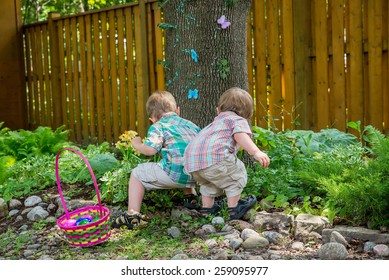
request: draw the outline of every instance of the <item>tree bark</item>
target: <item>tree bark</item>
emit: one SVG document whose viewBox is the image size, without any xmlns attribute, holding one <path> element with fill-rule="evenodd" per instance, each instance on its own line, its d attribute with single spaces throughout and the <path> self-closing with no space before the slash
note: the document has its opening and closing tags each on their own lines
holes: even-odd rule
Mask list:
<svg viewBox="0 0 389 280">
<path fill-rule="evenodd" d="M 166 41 L 165 47 L 166 87 L 175 97 L 181 109 L 181 116 L 190 120 L 202 127 L 212 122 L 216 114 L 216 108 L 219 97 L 228 88 L 236 86 L 248 90 L 247 57 L 247 19 L 251 6 L 251 0 L 165 0 L 163 5 Z M 231 25 L 223 29 L 218 20 L 223 14 Z M 198 90 L 198 99 L 187 97 L 190 91 Z M 194 61 L 197 53 L 198 62 Z"/>
</svg>

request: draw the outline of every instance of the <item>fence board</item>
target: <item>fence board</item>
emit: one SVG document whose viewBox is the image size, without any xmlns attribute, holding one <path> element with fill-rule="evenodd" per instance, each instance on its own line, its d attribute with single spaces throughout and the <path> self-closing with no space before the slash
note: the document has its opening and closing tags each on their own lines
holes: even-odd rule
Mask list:
<svg viewBox="0 0 389 280">
<path fill-rule="evenodd" d="M 348 121 L 364 121 L 364 112 L 363 110 L 364 104 L 363 69 L 363 57 L 362 18 L 362 8 L 361 10 L 362 1 L 358 1 L 350 0 L 349 3 L 350 16 L 349 31 L 349 44 L 350 48 L 349 50 L 348 61 L 350 61 L 350 67 L 348 73 L 350 84 L 350 91 L 348 105 Z"/>
<path fill-rule="evenodd" d="M 253 5 L 255 13 L 253 11 L 254 44 L 256 47 L 254 57 L 254 61 L 255 83 L 254 87 L 255 93 L 255 114 L 256 120 L 255 125 L 263 127 L 267 127 L 268 123 L 267 119 L 268 117 L 267 92 L 267 69 L 266 46 L 265 11 L 264 1 L 254 1 Z"/>
<path fill-rule="evenodd" d="M 282 105 L 281 74 L 280 51 L 280 44 L 279 37 L 280 39 L 279 24 L 279 13 L 278 0 L 266 0 L 266 7 L 268 39 L 268 58 L 270 69 L 270 78 L 271 82 L 269 96 L 269 110 L 271 117 L 271 126 L 273 126 L 280 130 L 282 129 L 281 121 L 282 115 Z"/>
<path fill-rule="evenodd" d="M 117 16 L 118 41 L 124 43 L 118 43 L 118 72 L 120 84 L 119 85 L 120 116 L 119 131 L 121 133 L 126 130 L 127 130 L 128 126 L 127 119 L 127 115 L 126 88 L 126 82 L 125 84 L 126 78 L 125 74 L 124 45 L 125 38 L 124 33 L 124 25 L 123 10 L 119 9 L 116 14 Z"/>
<path fill-rule="evenodd" d="M 95 109 L 94 90 L 94 82 L 95 82 L 93 74 L 93 57 L 94 57 L 93 53 L 92 36 L 94 27 L 92 23 L 91 15 L 85 15 L 86 45 L 86 49 L 85 51 L 87 60 L 86 83 L 86 100 L 88 100 L 88 106 L 86 112 L 89 112 L 89 124 L 90 134 L 91 140 L 95 141 L 96 135 L 96 113 Z"/>
<path fill-rule="evenodd" d="M 374 1 L 369 1 L 367 8 L 368 10 L 368 35 L 369 37 L 368 44 L 369 76 L 369 93 L 367 122 L 377 128 L 382 130 L 383 116 L 383 107 L 382 84 L 382 0 L 376 0 Z"/>
<path fill-rule="evenodd" d="M 330 95 L 332 112 L 331 113 L 331 123 L 336 128 L 344 131 L 346 128 L 346 118 L 345 79 L 345 65 L 344 52 L 345 54 L 344 42 L 345 38 L 344 33 L 344 9 L 343 11 L 344 4 L 344 0 L 332 0 L 332 46 L 333 68 L 333 74 Z"/>
<path fill-rule="evenodd" d="M 295 98 L 294 65 L 294 37 L 293 8 L 293 1 L 285 0 L 281 0 L 281 21 L 282 55 L 283 60 L 282 81 L 283 116 L 282 130 L 291 129 L 295 129 L 295 113 L 294 115 L 295 107 Z"/>
<path fill-rule="evenodd" d="M 107 36 L 107 13 L 102 13 L 101 17 L 102 39 L 102 57 L 103 59 L 102 63 L 103 83 L 103 93 L 104 115 L 105 139 L 109 142 L 113 141 L 112 135 L 111 124 L 112 123 L 111 118 L 111 100 L 110 96 L 109 73 L 109 64 L 108 60 L 109 54 Z"/>
<path fill-rule="evenodd" d="M 326 0 L 315 0 L 314 15 L 315 19 L 314 23 L 315 33 L 315 52 L 316 58 L 315 65 L 316 77 L 315 81 L 316 91 L 316 104 L 315 108 L 316 110 L 317 128 L 324 128 L 330 124 L 329 107 L 328 80 L 328 66 L 327 59 L 328 61 L 327 38 L 327 30 L 326 7 Z"/>
<path fill-rule="evenodd" d="M 79 69 L 81 85 L 80 86 L 80 106 L 81 112 L 79 113 L 81 117 L 81 121 L 80 125 L 82 126 L 82 131 L 81 140 L 88 142 L 90 141 L 89 136 L 90 138 L 89 126 L 88 124 L 90 123 L 88 114 L 89 114 L 88 106 L 87 87 L 88 80 L 87 79 L 87 64 L 85 42 L 86 38 L 85 21 L 85 17 L 78 18 L 79 42 L 80 40 L 79 49 L 80 52 L 79 57 L 79 65 L 80 65 Z"/>
</svg>

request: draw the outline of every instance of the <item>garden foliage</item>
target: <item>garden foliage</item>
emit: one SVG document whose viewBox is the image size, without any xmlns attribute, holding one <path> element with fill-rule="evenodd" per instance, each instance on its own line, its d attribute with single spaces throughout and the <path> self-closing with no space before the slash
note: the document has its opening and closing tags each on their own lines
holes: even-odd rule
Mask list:
<svg viewBox="0 0 389 280">
<path fill-rule="evenodd" d="M 307 213 L 326 216 L 331 220 L 354 225 L 368 225 L 374 228 L 389 226 L 389 138 L 371 126 L 367 126 L 362 130 L 359 122 L 350 122 L 349 127 L 355 130 L 357 136 L 334 129 L 324 129 L 318 132 L 299 130 L 279 132 L 253 127 L 255 143 L 271 157 L 271 165 L 266 169 L 255 163 L 247 168 L 249 179 L 243 195 L 251 193 L 258 197 L 257 210 L 276 210 L 292 214 Z M 61 127 L 54 131 L 45 127 L 40 127 L 33 131 L 11 131 L 5 128 L 0 131 L 0 196 L 6 200 L 33 194 L 55 184 L 55 155 L 63 147 L 71 146 L 77 148 L 75 144 L 67 141 L 69 133 Z M 128 196 L 128 182 L 131 171 L 140 163 L 148 161 L 159 161 L 157 157 L 146 158 L 134 151 L 129 143 L 136 134 L 126 131 L 115 146 L 105 143 L 78 148 L 84 154 L 90 163 L 98 180 L 102 198 L 106 203 L 126 207 Z M 90 175 L 84 163 L 76 154 L 65 151 L 61 154 L 59 165 L 61 182 L 71 187 L 92 184 Z M 142 211 L 156 211 L 160 208 L 172 207 L 173 201 L 182 197 L 182 191 L 178 190 L 163 191 L 146 193 Z"/>
</svg>

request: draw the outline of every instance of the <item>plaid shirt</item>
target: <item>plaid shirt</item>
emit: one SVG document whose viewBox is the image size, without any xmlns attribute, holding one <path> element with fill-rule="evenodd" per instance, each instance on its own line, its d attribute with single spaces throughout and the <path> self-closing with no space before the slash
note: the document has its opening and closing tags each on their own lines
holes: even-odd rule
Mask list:
<svg viewBox="0 0 389 280">
<path fill-rule="evenodd" d="M 202 170 L 219 162 L 225 158 L 230 153 L 236 154 L 238 150 L 237 144 L 232 136 L 236 133 L 244 132 L 242 133 L 252 134 L 248 121 L 235 113 L 230 111 L 220 113 L 213 122 L 203 129 L 200 132 L 190 143 L 186 148 L 184 156 L 185 161 L 184 162 L 185 172 L 190 173 L 195 171 Z"/>
<path fill-rule="evenodd" d="M 194 183 L 193 179 L 183 172 L 183 157 L 185 149 L 191 139 L 200 131 L 199 127 L 191 122 L 180 117 L 175 112 L 170 112 L 164 114 L 159 121 L 149 127 L 147 137 L 143 144 L 150 146 L 161 153 L 162 160 L 159 163 L 160 167 L 165 171 L 172 180 L 180 184 L 189 185 Z"/>
</svg>

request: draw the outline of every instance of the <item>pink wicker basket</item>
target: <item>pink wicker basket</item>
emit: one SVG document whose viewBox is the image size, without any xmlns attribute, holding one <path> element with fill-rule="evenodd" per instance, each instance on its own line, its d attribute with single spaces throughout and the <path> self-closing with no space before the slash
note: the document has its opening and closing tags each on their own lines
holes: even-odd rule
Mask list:
<svg viewBox="0 0 389 280">
<path fill-rule="evenodd" d="M 89 247 L 106 241 L 111 235 L 109 219 L 110 215 L 110 210 L 106 207 L 102 206 L 96 178 L 89 163 L 82 153 L 77 150 L 70 148 L 64 148 L 58 152 L 56 156 L 56 179 L 59 193 L 65 214 L 57 220 L 57 224 L 64 233 L 66 237 L 67 241 L 70 246 L 81 247 Z M 71 212 L 68 212 L 62 190 L 60 180 L 58 164 L 60 155 L 64 150 L 72 151 L 81 157 L 87 166 L 92 177 L 98 201 L 98 205 L 94 206 L 88 206 L 80 208 Z M 96 221 L 81 225 L 67 225 L 66 222 L 71 219 L 77 220 L 85 215 L 91 215 L 100 218 Z"/>
</svg>

